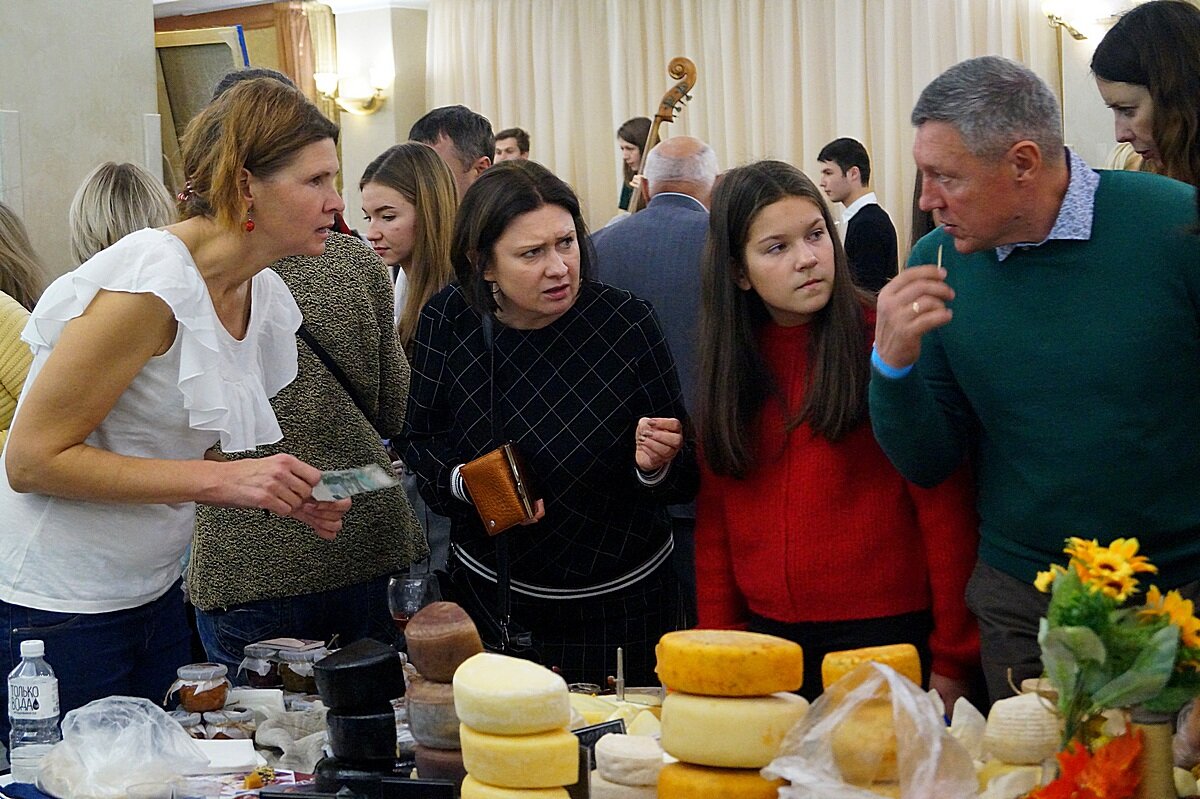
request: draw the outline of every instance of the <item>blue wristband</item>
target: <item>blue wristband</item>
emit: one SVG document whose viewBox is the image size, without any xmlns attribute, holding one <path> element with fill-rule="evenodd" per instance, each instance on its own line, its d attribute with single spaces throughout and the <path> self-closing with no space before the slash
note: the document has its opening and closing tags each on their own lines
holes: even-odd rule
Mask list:
<svg viewBox="0 0 1200 799">
<path fill-rule="evenodd" d="M 876 348 L 873 345 L 870 359 L 873 366 L 883 377 L 890 379 L 899 379 L 904 377 L 912 371 L 913 366 L 911 365 L 899 368 L 893 367 L 883 361 Z"/>
</svg>

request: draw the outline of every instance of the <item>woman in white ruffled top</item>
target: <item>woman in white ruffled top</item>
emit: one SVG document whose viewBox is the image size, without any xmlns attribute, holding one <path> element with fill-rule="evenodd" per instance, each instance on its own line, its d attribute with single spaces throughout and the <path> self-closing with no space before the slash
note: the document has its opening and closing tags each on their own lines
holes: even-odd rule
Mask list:
<svg viewBox="0 0 1200 799">
<path fill-rule="evenodd" d="M 3 456 L 0 496 L 0 671 L 11 669 L 22 639 L 44 639 L 47 658 L 58 674 L 63 713 L 97 698 L 118 693 L 162 700 L 178 666 L 190 662 L 189 630 L 179 584 L 181 556 L 191 538 L 195 502 L 255 508 L 305 521 L 320 537 L 334 538 L 350 502 L 322 503 L 310 498 L 321 472 L 289 455 L 224 462 L 204 457 L 218 441 L 226 452 L 278 441 L 282 435 L 268 399 L 296 376 L 299 311 L 283 280 L 265 267 L 286 255 L 320 255 L 342 202 L 335 186 L 337 128 L 297 91 L 274 80 L 245 81 L 205 109 L 189 126 L 182 145 L 188 185 L 180 197 L 181 223 L 131 234 L 54 282 L 42 297 L 22 335 L 35 355 Z"/>
</svg>

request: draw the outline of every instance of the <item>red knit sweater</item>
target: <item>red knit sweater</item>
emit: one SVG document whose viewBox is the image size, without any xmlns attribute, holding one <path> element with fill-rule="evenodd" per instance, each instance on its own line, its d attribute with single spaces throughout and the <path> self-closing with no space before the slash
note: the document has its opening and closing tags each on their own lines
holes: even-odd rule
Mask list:
<svg viewBox="0 0 1200 799">
<path fill-rule="evenodd" d="M 973 507 L 973 488 L 965 469 L 934 489 L 923 489 L 904 480 L 877 445 L 868 419 L 836 444 L 816 435 L 806 423 L 785 434 L 785 416 L 778 401 L 770 399 L 759 419 L 757 468 L 745 479 L 716 476 L 704 464 L 696 517 L 696 564 L 700 627 L 715 628 L 745 627 L 748 611 L 773 620 L 792 623 L 870 619 L 932 609 L 934 628 L 930 641 L 933 672 L 955 678 L 965 678 L 979 657 L 978 629 L 964 602 L 965 587 L 976 557 L 977 523 Z M 799 408 L 804 394 L 809 334 L 808 325 L 786 328 L 767 323 L 758 337 L 761 351 L 791 409 Z"/>
</svg>

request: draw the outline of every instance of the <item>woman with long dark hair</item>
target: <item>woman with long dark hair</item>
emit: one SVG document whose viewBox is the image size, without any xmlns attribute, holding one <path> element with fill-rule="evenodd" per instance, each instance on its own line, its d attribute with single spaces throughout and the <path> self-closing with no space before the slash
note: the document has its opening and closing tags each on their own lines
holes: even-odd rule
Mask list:
<svg viewBox="0 0 1200 799">
<path fill-rule="evenodd" d="M 703 459 L 696 531 L 697 592 L 701 627 L 746 628 L 795 640 L 805 648 L 804 694 L 812 698 L 821 693 L 821 660 L 827 652 L 873 645 L 913 643 L 932 684 L 950 704 L 964 692 L 978 660 L 978 632 L 964 602 L 964 588 L 975 558 L 976 532 L 968 481 L 963 474 L 934 489 L 921 489 L 903 480 L 875 441 L 866 411 L 874 312 L 871 298 L 853 286 L 842 246 L 820 191 L 802 172 L 783 162 L 764 161 L 727 171 L 715 190 L 702 281 L 698 437 Z"/>
<path fill-rule="evenodd" d="M 617 130 L 617 137 L 623 163 L 624 180 L 622 184 L 619 202 L 619 207 L 623 212 L 629 209 L 633 191 L 632 181 L 635 175 L 639 173 L 644 155 L 644 149 L 651 127 L 651 120 L 646 117 L 634 117 L 623 123 Z"/>
</svg>

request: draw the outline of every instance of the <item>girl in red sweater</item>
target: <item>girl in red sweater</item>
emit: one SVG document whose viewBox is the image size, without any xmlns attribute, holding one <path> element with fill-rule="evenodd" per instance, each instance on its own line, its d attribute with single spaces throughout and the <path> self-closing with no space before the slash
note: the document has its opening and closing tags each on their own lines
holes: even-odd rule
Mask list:
<svg viewBox="0 0 1200 799">
<path fill-rule="evenodd" d="M 764 161 L 727 171 L 714 192 L 703 278 L 698 423 L 704 461 L 696 521 L 696 564 L 700 627 L 751 629 L 800 642 L 806 655 L 803 694 L 813 699 L 822 691 L 820 667 L 827 651 L 908 642 L 917 646 L 931 686 L 939 691 L 950 710 L 978 663 L 978 630 L 963 601 L 965 586 L 975 559 L 977 536 L 972 487 L 963 473 L 930 490 L 905 482 L 876 443 L 866 411 L 874 315 L 872 298 L 853 287 L 843 248 L 820 192 L 802 172 L 783 162 Z"/>
</svg>

